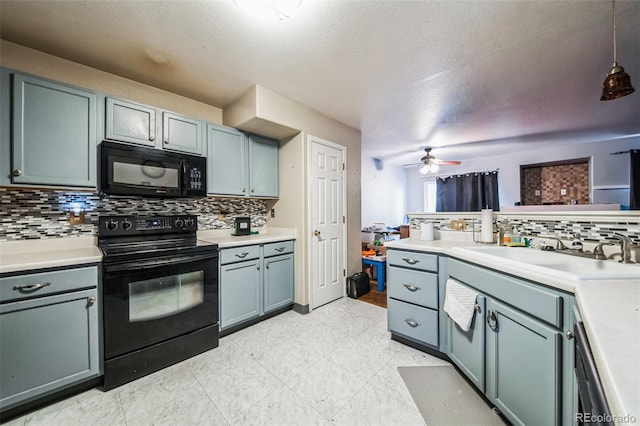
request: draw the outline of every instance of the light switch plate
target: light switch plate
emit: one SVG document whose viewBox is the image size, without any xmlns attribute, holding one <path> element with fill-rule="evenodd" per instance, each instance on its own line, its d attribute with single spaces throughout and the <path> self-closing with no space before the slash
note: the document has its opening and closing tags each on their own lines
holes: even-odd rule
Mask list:
<svg viewBox="0 0 640 426">
<path fill-rule="evenodd" d="M 565 195 L 567 194 L 567 190 L 563 188 L 562 190 L 561 188 L 560 195 Z"/>
</svg>

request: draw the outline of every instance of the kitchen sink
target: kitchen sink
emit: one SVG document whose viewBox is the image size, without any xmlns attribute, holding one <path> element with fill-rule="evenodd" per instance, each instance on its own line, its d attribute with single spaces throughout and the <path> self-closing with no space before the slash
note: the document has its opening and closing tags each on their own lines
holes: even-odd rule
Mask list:
<svg viewBox="0 0 640 426">
<path fill-rule="evenodd" d="M 640 279 L 640 264 L 623 264 L 613 260 L 599 260 L 575 256 L 568 256 L 552 251 L 544 251 L 530 248 L 495 246 L 482 246 L 480 247 L 462 247 L 453 250 L 463 252 L 484 258 L 499 258 L 522 263 L 535 268 L 543 268 L 570 275 L 568 278 L 580 280 L 597 280 L 608 279 L 613 280 Z"/>
</svg>

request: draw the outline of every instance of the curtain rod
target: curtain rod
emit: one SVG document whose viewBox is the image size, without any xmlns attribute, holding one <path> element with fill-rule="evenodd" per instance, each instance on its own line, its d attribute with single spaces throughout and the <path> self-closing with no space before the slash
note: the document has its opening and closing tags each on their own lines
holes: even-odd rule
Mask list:
<svg viewBox="0 0 640 426">
<path fill-rule="evenodd" d="M 428 175 L 424 175 L 420 177 L 427 178 L 445 178 L 455 176 L 460 176 L 472 174 L 478 174 L 491 173 L 498 172 L 500 168 L 496 168 L 494 169 L 490 169 L 475 171 L 465 172 L 450 174 Z"/>
</svg>

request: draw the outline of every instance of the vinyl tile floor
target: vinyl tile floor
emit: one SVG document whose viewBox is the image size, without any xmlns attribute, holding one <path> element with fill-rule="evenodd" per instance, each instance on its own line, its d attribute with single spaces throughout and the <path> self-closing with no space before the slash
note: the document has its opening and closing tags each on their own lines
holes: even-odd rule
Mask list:
<svg viewBox="0 0 640 426">
<path fill-rule="evenodd" d="M 10 426 L 27 425 L 65 426 L 84 425 L 275 425 L 400 425 L 405 426 L 425 424 L 397 370 L 399 366 L 450 365 L 444 361 L 391 340 L 387 327 L 386 309 L 354 299 L 343 298 L 303 315 L 290 311 L 220 339 L 219 347 L 143 378 L 107 392 L 93 389 L 15 419 L 5 424 Z"/>
</svg>

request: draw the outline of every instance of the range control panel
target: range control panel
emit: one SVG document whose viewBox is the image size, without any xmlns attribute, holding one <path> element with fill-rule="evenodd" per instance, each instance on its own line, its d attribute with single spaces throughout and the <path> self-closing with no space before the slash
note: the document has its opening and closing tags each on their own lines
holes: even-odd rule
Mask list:
<svg viewBox="0 0 640 426">
<path fill-rule="evenodd" d="M 140 216 L 129 215 L 125 216 L 99 216 L 99 237 L 133 235 L 138 235 L 162 233 L 184 233 L 195 232 L 197 229 L 197 216 L 193 215 L 150 216 Z"/>
</svg>

